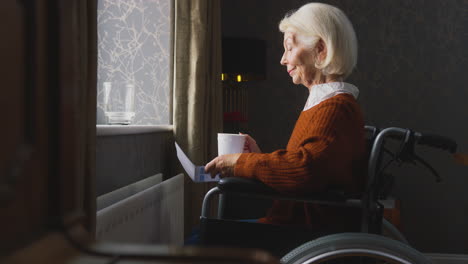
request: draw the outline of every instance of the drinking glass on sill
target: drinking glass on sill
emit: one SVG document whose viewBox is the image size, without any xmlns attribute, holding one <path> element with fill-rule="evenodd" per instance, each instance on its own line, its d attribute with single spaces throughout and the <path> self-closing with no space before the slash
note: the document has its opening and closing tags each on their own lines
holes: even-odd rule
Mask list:
<svg viewBox="0 0 468 264">
<path fill-rule="evenodd" d="M 121 124 L 128 125 L 132 123 L 135 116 L 135 107 L 134 103 L 135 99 L 135 85 L 130 82 L 103 82 L 104 94 L 104 106 L 106 119 L 108 124 Z"/>
</svg>

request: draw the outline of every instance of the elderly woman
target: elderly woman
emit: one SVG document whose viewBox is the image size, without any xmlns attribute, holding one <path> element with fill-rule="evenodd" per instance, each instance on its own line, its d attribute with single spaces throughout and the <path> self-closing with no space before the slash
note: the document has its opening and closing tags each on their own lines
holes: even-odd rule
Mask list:
<svg viewBox="0 0 468 264">
<path fill-rule="evenodd" d="M 286 194 L 304 195 L 325 190 L 329 188 L 339 188 L 350 193 L 359 191 L 363 187 L 366 165 L 364 127 L 362 112 L 356 100 L 359 92 L 355 86 L 342 81 L 351 73 L 357 62 L 357 41 L 352 25 L 344 13 L 336 7 L 319 3 L 309 3 L 284 18 L 279 25 L 280 31 L 284 33 L 284 53 L 280 61 L 294 84 L 301 84 L 309 89 L 309 96 L 296 124 L 286 148 L 269 153 L 261 153 L 253 138 L 248 137 L 247 143 L 252 152 L 248 153 L 223 155 L 216 158 L 206 165 L 206 171 L 214 175 L 220 173 L 221 177 L 239 177 L 259 180 L 277 190 Z M 300 225 L 319 230 L 341 231 L 359 220 L 359 214 L 344 208 L 335 208 L 303 203 L 286 201 L 275 201 L 267 216 L 258 221 L 265 223 L 288 225 Z"/>
</svg>

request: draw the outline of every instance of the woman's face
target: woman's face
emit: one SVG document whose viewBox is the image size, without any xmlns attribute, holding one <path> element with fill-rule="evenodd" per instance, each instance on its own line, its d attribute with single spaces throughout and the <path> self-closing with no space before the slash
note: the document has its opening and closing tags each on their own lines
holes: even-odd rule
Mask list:
<svg viewBox="0 0 468 264">
<path fill-rule="evenodd" d="M 296 34 L 291 32 L 286 32 L 284 35 L 284 53 L 281 59 L 280 63 L 286 67 L 288 73 L 291 77 L 294 84 L 302 84 L 307 87 L 310 87 L 314 80 L 316 72 L 314 56 L 312 50 L 305 47 L 302 43 L 298 41 Z"/>
</svg>

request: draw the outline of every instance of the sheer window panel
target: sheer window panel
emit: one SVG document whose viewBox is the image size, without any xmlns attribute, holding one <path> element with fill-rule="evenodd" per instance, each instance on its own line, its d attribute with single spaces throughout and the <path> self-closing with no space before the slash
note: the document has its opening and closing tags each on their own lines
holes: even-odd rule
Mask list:
<svg viewBox="0 0 468 264">
<path fill-rule="evenodd" d="M 135 87 L 135 116 L 131 124 L 136 125 L 166 125 L 171 123 L 170 101 L 172 81 L 172 47 L 172 0 L 98 0 L 98 62 L 97 107 L 97 124 L 106 124 L 104 100 L 104 82 L 132 82 Z"/>
</svg>

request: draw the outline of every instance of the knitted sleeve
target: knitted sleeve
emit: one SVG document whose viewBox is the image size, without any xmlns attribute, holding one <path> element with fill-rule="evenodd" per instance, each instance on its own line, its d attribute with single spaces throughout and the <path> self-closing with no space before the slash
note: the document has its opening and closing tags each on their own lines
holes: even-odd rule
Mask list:
<svg viewBox="0 0 468 264">
<path fill-rule="evenodd" d="M 340 167 L 344 168 L 351 158 L 349 157 L 353 143 L 346 139 L 347 130 L 357 127 L 363 128 L 362 123 L 356 124 L 357 119 L 352 117 L 354 111 L 345 102 L 330 99 L 301 114 L 294 129 L 287 148 L 270 153 L 245 153 L 241 155 L 236 164 L 234 171 L 235 176 L 259 180 L 281 192 L 298 194 L 323 189 L 329 182 L 329 175 L 339 174 Z"/>
</svg>

